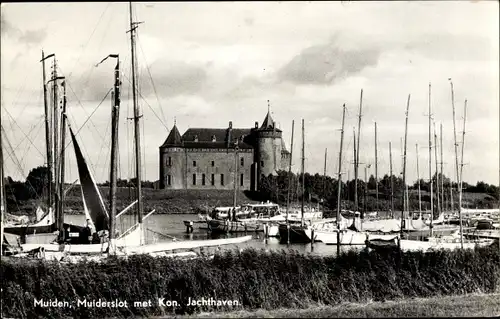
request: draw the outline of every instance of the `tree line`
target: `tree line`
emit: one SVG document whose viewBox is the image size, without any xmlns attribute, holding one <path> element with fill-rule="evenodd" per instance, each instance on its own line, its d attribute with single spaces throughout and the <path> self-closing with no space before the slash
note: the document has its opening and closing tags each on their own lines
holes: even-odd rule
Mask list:
<svg viewBox="0 0 500 319">
<path fill-rule="evenodd" d="M 25 201 L 33 199 L 37 199 L 46 196 L 48 187 L 48 168 L 45 166 L 38 166 L 38 167 L 31 169 L 25 181 L 15 181 L 9 176 L 5 178 L 5 190 L 8 207 L 12 207 L 12 205 L 19 201 Z M 121 179 L 117 179 L 117 187 L 135 187 L 137 179 L 135 178 L 129 180 Z M 154 188 L 154 182 L 148 181 L 142 181 L 141 184 L 143 188 Z M 99 186 L 109 187 L 109 181 L 96 184 Z"/>
<path fill-rule="evenodd" d="M 321 203 L 331 209 L 337 209 L 338 181 L 330 176 L 304 173 L 304 194 L 302 194 L 302 174 L 289 173 L 282 170 L 275 175 L 262 176 L 257 193 L 259 200 L 270 200 L 282 204 L 286 204 L 288 195 L 291 202 L 300 202 L 303 195 L 305 201 L 309 203 Z M 38 199 L 47 194 L 47 182 L 48 168 L 44 166 L 39 166 L 30 171 L 25 181 L 14 181 L 10 176 L 5 179 L 7 200 L 8 207 L 19 201 L 26 201 L 32 199 Z M 375 177 L 371 175 L 367 183 L 359 178 L 357 185 L 358 210 L 390 210 L 391 182 L 391 177 L 386 174 L 376 182 Z M 355 189 L 355 181 L 354 179 L 341 182 L 341 206 L 345 209 L 354 209 Z M 464 192 L 473 193 L 482 193 L 492 196 L 495 200 L 499 199 L 499 190 L 498 186 L 488 184 L 480 180 L 474 186 L 464 182 L 463 187 Z M 403 182 L 401 177 L 392 175 L 395 211 L 402 209 Z M 440 174 L 435 174 L 433 178 L 433 190 L 435 195 L 436 187 L 436 179 L 443 180 L 445 192 L 445 200 L 449 200 L 450 185 L 453 189 L 453 193 L 457 192 L 457 183 L 451 182 L 450 178 Z M 420 188 L 422 192 L 422 203 L 430 202 L 430 182 L 420 179 Z M 410 196 L 410 209 L 418 208 L 418 199 L 414 193 L 418 188 L 418 181 L 412 185 L 408 185 Z M 128 180 L 122 179 L 117 180 L 117 187 L 136 187 L 136 178 Z M 142 188 L 154 188 L 154 182 L 148 181 L 141 181 Z M 378 183 L 379 201 L 375 200 L 375 190 Z M 99 186 L 109 186 L 109 181 L 99 184 Z M 290 184 L 290 193 L 287 192 Z"/>
<path fill-rule="evenodd" d="M 283 170 L 277 172 L 277 175 L 262 176 L 259 185 L 258 194 L 260 199 L 273 201 L 285 205 L 288 197 L 291 202 L 301 201 L 304 195 L 304 201 L 310 203 L 322 203 L 330 209 L 337 209 L 339 181 L 331 177 L 317 174 L 312 175 L 308 173 L 302 174 L 289 173 Z M 392 208 L 390 203 L 391 197 L 391 177 L 386 174 L 377 181 L 373 175 L 369 176 L 368 183 L 358 178 L 357 184 L 358 210 L 388 210 Z M 341 207 L 347 209 L 354 209 L 356 181 L 353 179 L 341 182 Z M 499 187 L 479 181 L 476 185 L 470 185 L 464 182 L 462 186 L 464 192 L 479 193 L 485 193 L 497 200 L 499 199 Z M 404 185 L 401 177 L 392 175 L 394 210 L 402 210 Z M 436 197 L 436 180 L 439 179 L 439 187 L 443 178 L 444 198 L 450 201 L 450 186 L 457 197 L 457 183 L 452 183 L 449 177 L 439 174 L 433 176 L 433 193 Z M 418 209 L 418 196 L 416 191 L 419 185 L 418 180 L 412 185 L 408 185 L 409 195 L 410 209 Z M 430 202 L 430 182 L 420 179 L 420 188 L 422 195 L 422 202 Z M 375 199 L 377 184 L 378 188 L 379 202 Z M 302 194 L 302 183 L 304 190 Z"/>
</svg>

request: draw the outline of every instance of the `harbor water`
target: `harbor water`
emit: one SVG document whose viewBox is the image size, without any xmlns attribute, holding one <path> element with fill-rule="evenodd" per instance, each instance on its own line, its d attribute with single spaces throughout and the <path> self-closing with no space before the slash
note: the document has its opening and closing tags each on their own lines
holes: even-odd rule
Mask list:
<svg viewBox="0 0 500 319">
<path fill-rule="evenodd" d="M 284 250 L 293 250 L 302 253 L 328 256 L 335 255 L 337 250 L 336 245 L 326 245 L 320 242 L 315 242 L 311 248 L 311 243 L 305 244 L 280 244 L 279 238 L 266 238 L 262 232 L 235 233 L 224 235 L 213 235 L 206 230 L 200 230 L 196 223 L 193 232 L 188 234 L 186 231 L 186 227 L 183 222 L 185 220 L 194 220 L 198 219 L 198 215 L 188 214 L 153 214 L 144 221 L 145 236 L 147 243 L 170 242 L 175 238 L 177 240 L 204 240 L 222 238 L 231 238 L 248 235 L 252 235 L 252 240 L 239 244 L 222 246 L 221 249 L 232 249 L 251 248 L 277 251 Z M 122 215 L 117 222 L 117 228 L 121 231 L 125 231 L 134 224 L 134 215 Z M 85 225 L 85 215 L 65 215 L 65 222 L 77 225 Z M 364 248 L 364 244 L 359 246 L 342 246 L 340 250 L 345 251 L 352 249 L 360 250 Z"/>
</svg>

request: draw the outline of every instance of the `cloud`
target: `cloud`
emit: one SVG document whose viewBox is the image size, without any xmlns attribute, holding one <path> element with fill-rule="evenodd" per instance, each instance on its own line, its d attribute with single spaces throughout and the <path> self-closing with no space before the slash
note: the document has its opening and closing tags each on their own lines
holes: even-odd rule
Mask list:
<svg viewBox="0 0 500 319">
<path fill-rule="evenodd" d="M 203 67 L 179 61 L 157 61 L 147 68 L 143 66 L 140 71 L 139 86 L 141 98 L 155 97 L 155 89 L 159 98 L 165 98 L 174 97 L 180 95 L 189 95 L 198 93 L 203 87 L 207 79 L 207 73 Z M 69 80 L 77 95 L 81 100 L 92 101 L 100 101 L 113 86 L 113 73 L 108 68 L 102 67 L 97 68 L 92 68 L 82 73 L 72 75 Z M 130 67 L 122 63 L 122 98 L 131 94 L 131 75 L 129 71 Z M 152 82 L 148 72 L 151 72 Z"/>
<path fill-rule="evenodd" d="M 30 46 L 39 44 L 45 39 L 47 35 L 46 28 L 38 30 L 29 30 L 23 31 L 8 21 L 2 15 L 1 20 L 1 34 L 14 39 L 19 42 Z"/>
<path fill-rule="evenodd" d="M 300 84 L 329 84 L 346 78 L 359 73 L 364 69 L 371 66 L 376 66 L 381 53 L 377 47 L 361 49 L 363 48 L 342 49 L 335 36 L 328 43 L 312 46 L 303 50 L 300 54 L 295 57 L 278 71 L 278 78 L 283 81 L 288 81 Z"/>
<path fill-rule="evenodd" d="M 199 92 L 203 87 L 207 79 L 207 74 L 206 69 L 198 65 L 191 64 L 180 61 L 162 61 L 160 60 L 153 63 L 149 68 L 153 79 L 157 94 L 166 97 L 175 96 L 185 94 L 193 94 Z M 148 96 L 154 93 L 154 89 L 150 79 L 143 81 L 142 93 L 144 96 Z M 147 74 L 147 69 L 141 73 Z"/>
<path fill-rule="evenodd" d="M 498 57 L 498 42 L 485 36 L 469 35 L 455 35 L 447 33 L 434 33 L 430 34 L 424 34 L 413 41 L 405 45 L 405 49 L 418 52 L 431 59 L 442 61 L 481 61 L 492 60 Z"/>
</svg>

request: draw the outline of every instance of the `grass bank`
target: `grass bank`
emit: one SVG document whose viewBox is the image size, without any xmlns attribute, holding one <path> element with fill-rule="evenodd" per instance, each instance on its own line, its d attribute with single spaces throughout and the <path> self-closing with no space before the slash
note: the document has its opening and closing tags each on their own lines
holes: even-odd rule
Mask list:
<svg viewBox="0 0 500 319">
<path fill-rule="evenodd" d="M 188 261 L 144 256 L 133 256 L 126 259 L 110 259 L 103 263 L 84 262 L 76 264 L 61 264 L 54 262 L 32 261 L 10 259 L 1 261 L 1 271 L 3 286 L 2 317 L 29 318 L 36 316 L 53 317 L 93 317 L 163 316 L 171 314 L 190 314 L 202 312 L 267 309 L 303 309 L 313 305 L 335 306 L 345 303 L 365 303 L 371 301 L 385 301 L 402 299 L 498 292 L 500 285 L 500 253 L 497 246 L 472 250 L 456 251 L 414 252 L 402 253 L 393 251 L 381 252 L 348 252 L 336 257 L 325 257 L 299 254 L 295 252 L 229 251 L 216 255 L 214 259 L 200 259 Z M 126 301 L 129 307 L 90 307 L 78 304 L 79 300 L 100 301 Z M 240 304 L 235 306 L 214 305 L 188 306 L 189 299 L 197 300 L 211 298 L 217 301 L 232 300 Z M 68 306 L 58 307 L 42 307 L 35 304 L 35 299 L 66 301 Z M 132 304 L 136 301 L 152 301 L 147 307 Z M 164 301 L 175 301 L 174 306 L 160 302 L 159 298 Z"/>
<path fill-rule="evenodd" d="M 234 190 L 163 190 L 159 189 L 143 188 L 144 211 L 148 212 L 155 209 L 155 214 L 164 214 L 189 213 L 196 214 L 218 206 L 232 206 Z M 79 186 L 72 188 L 66 196 L 65 207 L 65 213 L 70 214 L 83 214 L 83 207 L 81 190 Z M 44 205 L 43 199 L 25 201 L 13 206 L 10 211 L 12 214 L 26 214 L 34 217 L 37 205 Z M 134 188 L 120 187 L 117 191 L 117 209 L 122 210 L 135 200 Z M 242 191 L 237 194 L 239 203 L 252 203 L 256 201 L 249 197 Z M 101 186 L 99 188 L 105 202 L 108 203 L 109 193 L 109 187 Z"/>
<path fill-rule="evenodd" d="M 183 318 L 299 318 L 398 318 L 415 317 L 422 318 L 445 317 L 500 317 L 500 294 L 479 294 L 455 296 L 449 296 L 434 298 L 417 298 L 384 302 L 352 303 L 348 303 L 337 306 L 317 306 L 304 309 L 287 309 L 248 311 L 242 311 L 202 313 L 183 316 Z"/>
</svg>

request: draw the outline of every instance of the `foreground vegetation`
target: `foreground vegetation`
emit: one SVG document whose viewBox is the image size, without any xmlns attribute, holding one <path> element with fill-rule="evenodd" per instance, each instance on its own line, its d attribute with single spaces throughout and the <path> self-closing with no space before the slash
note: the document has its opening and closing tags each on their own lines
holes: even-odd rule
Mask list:
<svg viewBox="0 0 500 319">
<path fill-rule="evenodd" d="M 269 310 L 247 311 L 235 311 L 223 313 L 202 313 L 190 316 L 183 316 L 186 318 L 200 318 L 207 317 L 211 318 L 215 317 L 220 318 L 395 318 L 414 317 L 423 318 L 446 317 L 496 317 L 500 316 L 500 294 L 495 293 L 491 294 L 479 294 L 456 296 L 450 296 L 435 298 L 415 298 L 403 300 L 383 302 L 357 303 L 347 303 L 337 306 L 317 306 L 304 309 L 285 309 Z"/>
<path fill-rule="evenodd" d="M 287 252 L 268 252 L 252 250 L 228 251 L 218 254 L 212 259 L 180 260 L 142 256 L 133 256 L 126 259 L 109 259 L 104 263 L 85 262 L 74 264 L 63 264 L 52 262 L 1 259 L 1 274 L 3 282 L 2 317 L 30 318 L 35 316 L 54 317 L 103 317 L 164 316 L 170 314 L 190 314 L 202 312 L 267 309 L 303 309 L 314 305 L 333 306 L 345 303 L 365 303 L 371 301 L 385 301 L 401 299 L 498 292 L 500 287 L 500 252 L 496 242 L 493 246 L 474 250 L 438 251 L 428 253 L 416 252 L 403 253 L 396 251 L 374 252 L 348 252 L 336 257 L 324 257 Z M 128 302 L 129 307 L 106 308 L 77 306 L 67 307 L 39 307 L 34 304 L 35 299 L 66 301 L 74 303 L 78 300 L 119 300 Z M 236 300 L 240 306 L 187 306 L 188 299 L 200 299 L 204 297 L 219 300 Z M 178 301 L 177 308 L 159 303 L 159 298 Z M 152 301 L 148 307 L 133 306 L 133 301 Z"/>
</svg>

